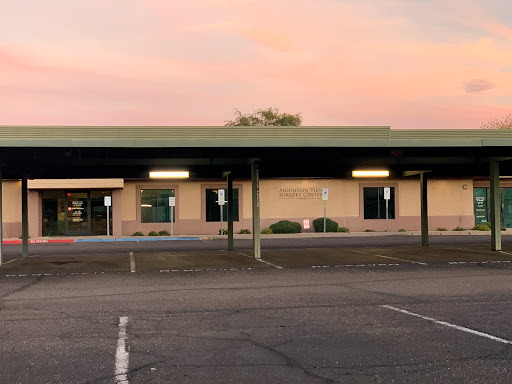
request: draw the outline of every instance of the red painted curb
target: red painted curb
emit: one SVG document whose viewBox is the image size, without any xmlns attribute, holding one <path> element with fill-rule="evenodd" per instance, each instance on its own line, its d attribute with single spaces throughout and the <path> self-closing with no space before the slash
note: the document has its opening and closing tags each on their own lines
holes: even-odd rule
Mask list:
<svg viewBox="0 0 512 384">
<path fill-rule="evenodd" d="M 73 243 L 75 239 L 33 239 L 28 241 L 29 244 L 50 243 Z M 1 243 L 4 244 L 21 244 L 23 240 L 5 240 Z"/>
</svg>

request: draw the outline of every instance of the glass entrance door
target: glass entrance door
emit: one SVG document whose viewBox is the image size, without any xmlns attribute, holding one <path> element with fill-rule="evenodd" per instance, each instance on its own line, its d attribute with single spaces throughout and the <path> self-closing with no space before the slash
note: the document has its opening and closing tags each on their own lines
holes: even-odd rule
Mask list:
<svg viewBox="0 0 512 384">
<path fill-rule="evenodd" d="M 89 227 L 90 223 L 88 204 L 88 192 L 67 192 L 67 206 L 66 235 L 87 235 L 91 232 Z"/>
<path fill-rule="evenodd" d="M 501 192 L 502 212 L 502 225 L 507 228 L 512 228 L 512 188 L 502 188 Z"/>
<path fill-rule="evenodd" d="M 61 191 L 44 191 L 42 194 L 42 232 L 43 236 L 74 236 L 97 235 L 107 235 L 107 209 L 104 205 L 104 196 L 112 196 L 112 191 L 106 190 L 80 191 Z M 109 223 L 111 235 L 113 233 L 112 220 L 113 207 L 110 207 Z"/>
</svg>

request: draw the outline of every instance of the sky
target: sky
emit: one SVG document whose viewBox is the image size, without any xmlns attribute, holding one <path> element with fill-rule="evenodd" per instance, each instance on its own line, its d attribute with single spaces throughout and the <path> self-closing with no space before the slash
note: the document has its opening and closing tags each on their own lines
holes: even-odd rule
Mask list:
<svg viewBox="0 0 512 384">
<path fill-rule="evenodd" d="M 504 0 L 139 0 L 0 0 L 0 125 L 222 125 L 238 110 L 245 114 L 261 108 L 273 107 L 287 113 L 300 113 L 306 126 L 352 126 L 367 125 L 390 126 L 394 129 L 444 128 L 479 128 L 484 122 L 512 113 L 512 1 Z"/>
</svg>

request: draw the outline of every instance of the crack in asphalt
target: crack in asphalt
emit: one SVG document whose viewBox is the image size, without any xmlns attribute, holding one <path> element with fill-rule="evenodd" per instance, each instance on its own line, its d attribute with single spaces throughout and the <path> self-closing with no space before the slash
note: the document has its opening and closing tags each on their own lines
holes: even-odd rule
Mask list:
<svg viewBox="0 0 512 384">
<path fill-rule="evenodd" d="M 289 356 L 283 352 L 279 350 L 273 346 L 264 344 L 253 339 L 251 335 L 245 332 L 240 332 L 248 338 L 245 340 L 250 342 L 254 345 L 265 350 L 277 355 L 285 360 L 290 367 L 301 370 L 307 375 L 313 378 L 318 379 L 326 383 L 332 383 L 336 382 L 335 380 L 319 375 L 306 368 L 295 359 Z"/>
<path fill-rule="evenodd" d="M 365 280 L 342 283 L 316 283 L 304 284 L 282 285 L 248 286 L 216 287 L 186 288 L 161 289 L 153 290 L 115 293 L 109 294 L 76 295 L 72 296 L 49 297 L 14 299 L 5 299 L 9 301 L 32 301 L 55 300 L 106 297 L 111 297 L 133 295 L 142 294 L 163 293 L 197 291 L 212 291 L 235 290 L 240 291 L 245 290 L 285 289 L 294 288 L 325 287 L 346 286 L 369 283 L 374 284 L 382 282 L 426 281 L 433 280 L 438 280 L 477 277 L 490 277 L 486 274 L 472 274 L 472 275 L 424 277 L 404 278 L 381 279 L 373 280 Z M 493 276 L 508 276 L 512 274 L 512 269 L 509 273 L 503 273 L 493 274 Z M 46 277 L 48 276 L 38 276 L 38 278 Z M 38 279 L 38 282 L 42 279 Z"/>
</svg>

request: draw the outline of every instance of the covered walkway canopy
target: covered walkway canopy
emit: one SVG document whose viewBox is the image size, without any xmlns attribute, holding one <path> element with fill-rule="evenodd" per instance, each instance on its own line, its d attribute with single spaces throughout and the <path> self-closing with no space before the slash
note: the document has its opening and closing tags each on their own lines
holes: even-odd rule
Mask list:
<svg viewBox="0 0 512 384">
<path fill-rule="evenodd" d="M 0 179 L 22 179 L 22 252 L 25 257 L 28 253 L 27 189 L 27 179 L 110 178 L 147 178 L 151 170 L 188 170 L 191 178 L 219 178 L 228 176 L 228 202 L 233 178 L 253 178 L 253 216 L 254 256 L 260 258 L 259 229 L 259 177 L 314 177 L 349 178 L 352 170 L 377 167 L 389 170 L 391 178 L 420 177 L 422 210 L 422 245 L 428 245 L 426 177 L 491 177 L 491 234 L 493 251 L 501 249 L 499 204 L 499 173 L 512 176 L 512 131 L 500 130 L 392 130 L 388 127 L 306 127 L 260 127 L 124 126 L 0 126 Z M 232 229 L 227 239 L 232 250 Z"/>
</svg>

